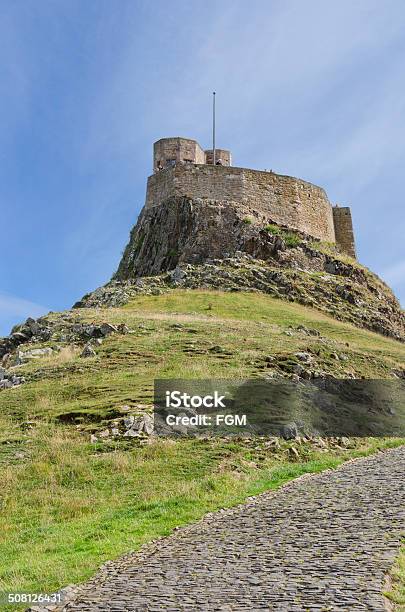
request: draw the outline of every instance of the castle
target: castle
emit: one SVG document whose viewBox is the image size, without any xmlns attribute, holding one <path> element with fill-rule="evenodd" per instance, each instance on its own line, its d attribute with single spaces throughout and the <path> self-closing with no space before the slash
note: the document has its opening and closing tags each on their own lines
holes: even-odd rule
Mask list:
<svg viewBox="0 0 405 612">
<path fill-rule="evenodd" d="M 175 137 L 161 139 L 154 143 L 153 174 L 148 178 L 145 209 L 157 206 L 174 197 L 178 197 L 244 204 L 264 222 L 272 223 L 302 232 L 316 239 L 336 244 L 341 251 L 355 258 L 356 254 L 350 207 L 332 206 L 324 189 L 303 180 L 270 172 L 237 167 L 233 167 L 231 151 L 215 148 L 215 166 L 213 150 L 203 150 L 196 141 L 188 138 Z"/>
</svg>

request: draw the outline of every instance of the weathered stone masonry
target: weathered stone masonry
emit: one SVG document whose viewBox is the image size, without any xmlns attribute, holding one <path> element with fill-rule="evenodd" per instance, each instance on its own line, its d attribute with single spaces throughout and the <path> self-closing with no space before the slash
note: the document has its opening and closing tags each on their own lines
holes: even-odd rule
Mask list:
<svg viewBox="0 0 405 612">
<path fill-rule="evenodd" d="M 159 205 L 173 197 L 181 197 L 198 198 L 246 204 L 270 222 L 272 222 L 299 230 L 324 241 L 335 242 L 335 233 L 332 209 L 324 190 L 307 182 L 287 176 L 282 176 L 272 173 L 232 167 L 184 164 L 178 164 L 149 177 L 147 191 L 146 208 Z"/>
<path fill-rule="evenodd" d="M 355 244 L 351 212 L 349 207 L 343 207 L 335 206 L 333 209 L 334 226 L 335 230 L 336 242 L 342 251 L 354 258 L 356 258 Z"/>
<path fill-rule="evenodd" d="M 195 140 L 176 137 L 161 139 L 154 143 L 153 175 L 148 178 L 145 209 L 160 205 L 170 199 L 182 197 L 230 203 L 235 202 L 247 206 L 262 222 L 273 223 L 296 230 L 323 241 L 336 243 L 341 251 L 356 258 L 354 236 L 350 208 L 332 207 L 323 188 L 297 178 L 269 172 L 231 166 L 232 160 L 230 151 L 216 148 L 216 160 L 221 165 L 213 165 L 213 150 L 203 150 Z"/>
<path fill-rule="evenodd" d="M 355 246 L 350 208 L 332 207 L 324 189 L 303 180 L 270 172 L 235 167 L 231 166 L 231 152 L 221 149 L 216 149 L 216 159 L 221 165 L 213 165 L 213 156 L 211 150 L 204 151 L 195 140 L 180 138 L 165 138 L 154 143 L 154 174 L 148 178 L 145 209 L 160 205 L 170 199 L 178 197 L 208 200 L 226 203 L 234 202 L 244 205 L 264 222 L 273 223 L 296 230 L 323 241 L 336 243 L 342 252 L 355 257 Z"/>
<path fill-rule="evenodd" d="M 213 164 L 213 150 L 203 150 L 195 140 L 178 137 L 164 138 L 159 140 L 154 143 L 154 158 L 153 169 L 155 173 L 164 168 L 170 167 L 179 162 L 199 164 Z M 231 153 L 227 150 L 215 148 L 216 157 L 216 161 L 219 161 L 221 165 L 231 166 Z"/>
</svg>

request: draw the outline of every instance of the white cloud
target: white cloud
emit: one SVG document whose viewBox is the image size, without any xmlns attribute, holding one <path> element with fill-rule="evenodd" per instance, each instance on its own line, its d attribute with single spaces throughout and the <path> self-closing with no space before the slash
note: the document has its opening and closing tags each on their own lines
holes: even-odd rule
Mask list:
<svg viewBox="0 0 405 612">
<path fill-rule="evenodd" d="M 3 319 L 14 318 L 19 319 L 19 318 L 23 319 L 29 316 L 34 317 L 32 318 L 38 317 L 48 312 L 49 308 L 27 300 L 0 292 L 0 318 Z"/>
</svg>

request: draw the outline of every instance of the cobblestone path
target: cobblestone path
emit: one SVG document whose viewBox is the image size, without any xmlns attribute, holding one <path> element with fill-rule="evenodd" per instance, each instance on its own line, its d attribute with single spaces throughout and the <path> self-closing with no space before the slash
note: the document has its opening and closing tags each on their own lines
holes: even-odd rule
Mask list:
<svg viewBox="0 0 405 612">
<path fill-rule="evenodd" d="M 86 611 L 160 611 L 164 610 L 237 611 L 272 610 L 287 612 L 304 611 L 386 611 L 382 594 L 385 574 L 391 566 L 398 552 L 401 532 L 405 527 L 405 446 L 367 458 L 347 463 L 336 470 L 301 478 L 276 491 L 262 495 L 237 508 L 214 514 L 197 523 L 118 561 L 107 564 L 84 588 L 76 602 L 65 605 L 65 610 Z"/>
</svg>

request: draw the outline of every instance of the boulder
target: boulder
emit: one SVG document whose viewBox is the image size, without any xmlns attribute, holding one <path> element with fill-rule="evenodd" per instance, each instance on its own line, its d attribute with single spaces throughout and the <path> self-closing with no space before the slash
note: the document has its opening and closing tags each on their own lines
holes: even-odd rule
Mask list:
<svg viewBox="0 0 405 612">
<path fill-rule="evenodd" d="M 187 277 L 187 273 L 181 268 L 179 266 L 175 266 L 177 267 L 171 272 L 170 276 L 172 281 L 176 284 L 181 284 L 181 281 Z"/>
<path fill-rule="evenodd" d="M 46 348 L 41 348 L 33 349 L 26 351 L 18 351 L 17 356 L 17 363 L 20 364 L 26 363 L 34 359 L 38 359 L 40 358 L 49 356 L 53 354 L 53 349 L 49 347 L 44 347 Z"/>
<path fill-rule="evenodd" d="M 99 327 L 100 333 L 101 333 L 103 337 L 110 335 L 111 333 L 115 333 L 118 331 L 116 326 L 115 328 L 115 326 L 108 323 L 104 323 L 100 326 Z"/>
<path fill-rule="evenodd" d="M 28 341 L 30 339 L 31 335 L 30 333 L 20 332 L 15 332 L 9 336 L 9 341 L 10 341 L 12 345 L 17 346 Z"/>
<path fill-rule="evenodd" d="M 143 418 L 144 419 L 143 428 L 144 432 L 149 435 L 153 434 L 154 428 L 154 421 L 152 416 L 148 414 L 145 414 Z"/>
<path fill-rule="evenodd" d="M 124 437 L 138 437 L 140 436 L 139 432 L 138 432 L 133 429 L 130 429 L 124 433 Z"/>
<path fill-rule="evenodd" d="M 39 334 L 41 328 L 39 322 L 34 319 L 30 317 L 29 317 L 24 324 L 23 328 L 28 328 L 31 332 L 33 336 L 35 336 Z"/>
<path fill-rule="evenodd" d="M 126 428 L 127 429 L 131 429 L 134 424 L 135 420 L 135 417 L 132 415 L 128 415 L 130 416 L 125 417 L 123 421 Z"/>
<path fill-rule="evenodd" d="M 304 363 L 310 363 L 313 359 L 311 355 L 309 353 L 305 352 L 296 352 L 295 355 L 299 361 L 303 362 Z"/>
<path fill-rule="evenodd" d="M 280 436 L 285 439 L 288 440 L 295 439 L 298 435 L 298 428 L 295 422 L 291 422 L 291 423 L 284 424 L 280 429 Z"/>
<path fill-rule="evenodd" d="M 95 357 L 96 355 L 96 353 L 93 348 L 90 344 L 86 344 L 80 356 L 80 357 L 84 358 Z"/>
</svg>

